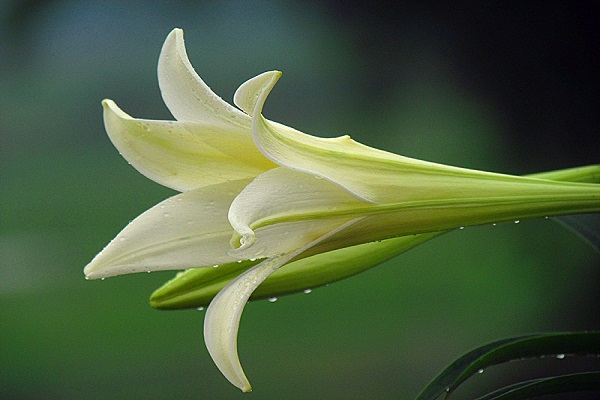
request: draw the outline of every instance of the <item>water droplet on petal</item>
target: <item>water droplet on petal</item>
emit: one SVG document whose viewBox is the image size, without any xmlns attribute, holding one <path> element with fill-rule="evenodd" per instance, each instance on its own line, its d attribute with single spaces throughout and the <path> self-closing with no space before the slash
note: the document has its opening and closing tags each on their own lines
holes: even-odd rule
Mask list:
<svg viewBox="0 0 600 400">
<path fill-rule="evenodd" d="M 278 298 L 276 297 L 271 297 L 267 299 L 269 300 L 268 301 L 272 303 L 278 300 Z"/>
</svg>

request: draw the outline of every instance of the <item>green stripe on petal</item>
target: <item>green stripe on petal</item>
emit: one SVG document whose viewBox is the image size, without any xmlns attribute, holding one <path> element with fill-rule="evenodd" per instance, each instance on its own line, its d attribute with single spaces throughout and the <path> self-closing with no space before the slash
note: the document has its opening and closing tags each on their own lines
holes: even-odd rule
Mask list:
<svg viewBox="0 0 600 400">
<path fill-rule="evenodd" d="M 523 181 L 507 182 L 501 181 L 499 185 L 481 185 L 478 196 L 456 194 L 456 197 L 439 198 L 434 195 L 414 200 L 380 204 L 366 203 L 356 199 L 334 183 L 308 174 L 283 168 L 276 168 L 262 174 L 246 187 L 233 202 L 229 212 L 229 219 L 236 232 L 232 245 L 240 247 L 230 253 L 241 258 L 253 258 L 268 257 L 295 249 L 320 235 L 353 218 L 365 217 L 361 222 L 317 245 L 309 252 L 322 252 L 388 238 L 454 229 L 463 226 L 480 225 L 528 218 L 600 211 L 600 186 L 595 184 L 567 183 L 545 180 L 527 179 Z"/>
<path fill-rule="evenodd" d="M 177 270 L 209 266 L 236 261 L 238 259 L 226 254 L 230 248 L 230 239 L 233 231 L 227 219 L 227 211 L 233 198 L 249 183 L 249 179 L 209 186 L 176 195 L 156 205 L 139 216 L 128 225 L 84 268 L 87 279 L 96 279 L 129 273 L 165 270 Z"/>
<path fill-rule="evenodd" d="M 288 230 L 285 223 L 272 226 L 267 222 L 274 218 L 282 218 L 289 222 L 286 217 L 309 210 L 319 216 L 358 208 L 369 205 L 359 201 L 336 185 L 312 175 L 283 168 L 275 168 L 257 176 L 234 200 L 229 210 L 229 221 L 237 233 L 233 239 L 232 245 L 239 248 L 233 252 L 236 256 L 250 258 L 268 257 L 290 251 L 298 248 L 353 218 L 358 216 L 307 219 L 301 228 L 297 223 Z M 266 227 L 259 232 L 255 232 L 255 228 Z"/>
<path fill-rule="evenodd" d="M 229 131 L 218 125 L 135 119 L 125 113 L 111 100 L 103 100 L 104 119 L 107 132 L 112 142 L 126 160 L 144 175 L 158 183 L 179 191 L 183 191 L 231 180 L 251 178 L 275 166 L 256 149 L 249 132 L 234 126 Z"/>
</svg>

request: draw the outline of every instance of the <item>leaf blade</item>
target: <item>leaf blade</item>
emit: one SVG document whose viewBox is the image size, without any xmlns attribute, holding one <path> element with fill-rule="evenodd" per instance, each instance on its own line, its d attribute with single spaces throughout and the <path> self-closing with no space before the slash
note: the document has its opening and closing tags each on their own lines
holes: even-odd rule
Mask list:
<svg viewBox="0 0 600 400">
<path fill-rule="evenodd" d="M 433 400 L 445 393 L 449 395 L 462 383 L 479 370 L 495 365 L 514 360 L 560 354 L 595 355 L 600 354 L 600 332 L 569 332 L 565 333 L 543 333 L 523 335 L 504 339 L 484 345 L 467 353 L 452 363 L 433 380 L 427 386 L 415 400 Z"/>
</svg>

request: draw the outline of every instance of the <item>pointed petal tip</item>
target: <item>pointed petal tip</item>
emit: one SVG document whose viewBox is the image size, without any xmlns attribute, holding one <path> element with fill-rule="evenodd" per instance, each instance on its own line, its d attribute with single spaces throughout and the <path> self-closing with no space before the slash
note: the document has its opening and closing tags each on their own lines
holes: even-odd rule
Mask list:
<svg viewBox="0 0 600 400">
<path fill-rule="evenodd" d="M 243 83 L 236 91 L 234 95 L 234 104 L 237 106 L 249 115 L 253 114 L 258 103 L 263 103 L 266 96 L 272 89 L 282 75 L 282 71 L 274 70 L 265 72 Z"/>
<path fill-rule="evenodd" d="M 112 115 L 120 119 L 134 119 L 130 115 L 124 112 L 113 100 L 109 99 L 103 99 L 101 103 L 103 107 L 104 111 L 105 124 L 106 126 L 107 118 Z M 110 132 L 107 128 L 107 132 L 110 136 Z"/>
<path fill-rule="evenodd" d="M 241 387 L 239 388 L 243 391 L 241 392 L 247 393 L 252 392 L 252 388 L 250 384 L 246 385 L 248 386 Z"/>
<path fill-rule="evenodd" d="M 102 252 L 97 255 L 84 267 L 83 271 L 86 280 L 97 280 L 106 278 L 115 275 L 110 273 L 110 268 L 107 268 L 106 264 L 102 265 L 101 264 L 98 259 L 101 258 Z"/>
<path fill-rule="evenodd" d="M 94 280 L 101 279 L 104 277 L 103 274 L 93 271 L 90 270 L 89 265 L 85 267 L 83 271 L 86 280 Z"/>
<path fill-rule="evenodd" d="M 164 44 L 173 40 L 177 42 L 182 41 L 184 32 L 181 28 L 173 28 L 169 33 L 166 38 Z"/>
</svg>

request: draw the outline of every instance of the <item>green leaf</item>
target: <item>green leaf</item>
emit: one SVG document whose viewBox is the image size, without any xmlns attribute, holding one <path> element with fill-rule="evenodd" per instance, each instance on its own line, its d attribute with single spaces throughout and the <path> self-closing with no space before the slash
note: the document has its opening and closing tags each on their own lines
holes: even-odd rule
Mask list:
<svg viewBox="0 0 600 400">
<path fill-rule="evenodd" d="M 504 339 L 480 347 L 464 355 L 452 363 L 423 390 L 416 400 L 433 400 L 445 393 L 449 396 L 462 383 L 482 369 L 509 361 L 553 355 L 600 355 L 600 332 L 573 332 L 571 333 L 553 333 L 531 334 Z"/>
<path fill-rule="evenodd" d="M 600 372 L 585 372 L 579 373 L 538 379 L 522 382 L 500 389 L 475 400 L 523 400 L 550 394 L 569 393 L 580 391 L 600 390 Z"/>
</svg>

